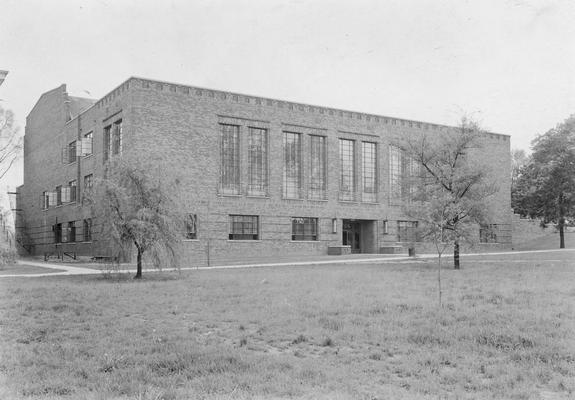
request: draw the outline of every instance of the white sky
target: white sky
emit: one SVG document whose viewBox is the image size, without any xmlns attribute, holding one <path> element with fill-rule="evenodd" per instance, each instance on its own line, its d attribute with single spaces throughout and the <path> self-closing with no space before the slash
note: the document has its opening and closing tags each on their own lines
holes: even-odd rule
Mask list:
<svg viewBox="0 0 575 400">
<path fill-rule="evenodd" d="M 56 0 L 50 1 L 0 0 L 0 68 L 11 71 L 0 89 L 1 105 L 14 111 L 23 131 L 26 116 L 42 93 L 67 82 L 71 94 L 99 98 L 130 76 L 138 76 L 243 93 L 437 123 L 455 124 L 463 113 L 472 114 L 487 130 L 512 135 L 512 147 L 528 149 L 532 139 L 575 113 L 575 1 L 569 0 L 318 0 L 314 1 L 246 0 L 209 1 L 93 0 Z M 1 184 L 16 185 L 22 183 L 20 164 Z"/>
</svg>

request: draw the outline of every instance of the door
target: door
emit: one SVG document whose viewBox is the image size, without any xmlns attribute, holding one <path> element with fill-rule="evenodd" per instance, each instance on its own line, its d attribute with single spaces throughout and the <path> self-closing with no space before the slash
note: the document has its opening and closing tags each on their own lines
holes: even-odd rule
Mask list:
<svg viewBox="0 0 575 400">
<path fill-rule="evenodd" d="M 361 239 L 360 233 L 361 231 L 361 226 L 359 222 L 347 220 L 343 220 L 342 239 L 342 244 L 351 246 L 351 253 L 361 253 L 361 245 L 360 247 Z"/>
</svg>

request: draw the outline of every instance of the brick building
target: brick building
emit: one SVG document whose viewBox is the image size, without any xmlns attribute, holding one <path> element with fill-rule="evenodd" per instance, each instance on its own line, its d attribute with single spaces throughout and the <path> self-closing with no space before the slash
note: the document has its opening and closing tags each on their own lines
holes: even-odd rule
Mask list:
<svg viewBox="0 0 575 400">
<path fill-rule="evenodd" d="M 24 185 L 19 188 L 18 239 L 31 254 L 67 252 L 83 255 L 111 255 L 114 251 L 105 238 L 99 237 L 90 208 L 83 205 L 82 197 L 96 177 L 101 177 L 108 159 L 135 151 L 148 160 L 150 167 L 161 166 L 162 172 L 176 178 L 185 196 L 188 229 L 184 238 L 186 257 L 198 264 L 272 256 L 280 258 L 288 254 L 316 255 L 342 251 L 377 253 L 410 243 L 415 222 L 403 216 L 401 204 L 394 195 L 401 178 L 402 158 L 389 139 L 394 135 L 407 135 L 418 130 L 439 131 L 456 128 L 433 124 L 328 108 L 131 77 L 100 100 L 92 100 L 70 96 L 63 85 L 42 95 L 27 118 L 24 148 Z M 510 136 L 485 133 L 482 151 L 496 171 L 500 189 L 490 205 L 497 235 L 477 235 L 486 248 L 509 247 L 511 243 L 510 178 Z"/>
</svg>

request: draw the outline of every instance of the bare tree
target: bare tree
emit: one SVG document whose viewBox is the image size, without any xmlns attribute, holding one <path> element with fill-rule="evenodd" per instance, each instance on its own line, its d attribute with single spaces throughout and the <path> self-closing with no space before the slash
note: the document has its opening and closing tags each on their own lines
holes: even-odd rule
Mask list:
<svg viewBox="0 0 575 400">
<path fill-rule="evenodd" d="M 14 163 L 21 155 L 23 143 L 23 138 L 19 133 L 19 129 L 14 124 L 14 115 L 12 111 L 4 109 L 0 104 L 0 180 L 8 172 Z"/>
<path fill-rule="evenodd" d="M 177 246 L 181 241 L 181 223 L 173 201 L 168 194 L 166 179 L 158 174 L 154 176 L 142 165 L 127 157 L 119 157 L 108 164 L 105 178 L 95 181 L 91 202 L 94 214 L 102 228 L 104 236 L 111 238 L 124 251 L 128 250 L 135 246 L 137 257 L 137 271 L 134 278 L 139 280 L 142 276 L 142 262 L 144 256 L 148 256 L 155 267 L 160 268 L 164 266 L 178 267 Z"/>
<path fill-rule="evenodd" d="M 398 145 L 405 155 L 420 170 L 407 183 L 414 188 L 410 192 L 409 201 L 404 211 L 410 217 L 420 221 L 418 229 L 421 238 L 434 241 L 441 258 L 442 249 L 447 243 L 453 246 L 454 269 L 460 269 L 459 255 L 461 241 L 467 241 L 472 243 L 477 241 L 477 225 L 487 222 L 487 201 L 497 190 L 496 184 L 490 180 L 489 169 L 477 156 L 481 143 L 482 132 L 477 123 L 464 117 L 457 129 L 431 133 L 423 132 L 418 135 L 398 139 Z"/>
</svg>

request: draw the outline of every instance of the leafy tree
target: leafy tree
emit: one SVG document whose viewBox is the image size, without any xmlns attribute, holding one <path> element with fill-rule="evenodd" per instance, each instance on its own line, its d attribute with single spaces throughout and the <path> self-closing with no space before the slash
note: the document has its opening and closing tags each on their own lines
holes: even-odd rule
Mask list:
<svg viewBox="0 0 575 400">
<path fill-rule="evenodd" d="M 14 124 L 14 115 L 12 111 L 6 110 L 0 105 L 0 178 L 1 180 L 21 154 L 23 141 L 23 137 L 19 133 L 19 129 Z"/>
<path fill-rule="evenodd" d="M 167 195 L 165 177 L 151 175 L 149 170 L 135 160 L 127 157 L 119 157 L 107 164 L 106 177 L 95 182 L 92 198 L 93 212 L 102 228 L 103 237 L 109 237 L 124 251 L 128 250 L 135 246 L 137 254 L 137 271 L 134 278 L 139 279 L 142 275 L 142 263 L 144 255 L 148 255 L 154 266 L 159 268 L 166 265 L 173 267 L 178 267 L 177 247 L 180 242 L 181 228 L 181 220 L 178 216 L 173 198 Z"/>
<path fill-rule="evenodd" d="M 511 183 L 512 189 L 517 183 L 520 176 L 522 172 L 523 167 L 530 162 L 530 158 L 523 149 L 511 149 L 511 170 L 512 174 L 511 179 Z"/>
<path fill-rule="evenodd" d="M 559 231 L 560 241 L 560 248 L 564 248 L 564 228 L 567 218 L 575 216 L 575 113 L 556 127 L 537 137 L 532 143 L 532 159 L 522 170 L 513 194 L 513 202 L 514 210 L 522 215 L 527 215 L 533 218 L 541 218 L 543 224 L 556 223 Z"/>
<path fill-rule="evenodd" d="M 454 269 L 460 269 L 459 253 L 462 240 L 472 243 L 477 242 L 477 225 L 487 222 L 488 200 L 498 189 L 490 177 L 488 168 L 480 159 L 481 138 L 482 132 L 477 123 L 464 117 L 456 130 L 429 133 L 425 132 L 399 140 L 399 146 L 407 158 L 418 167 L 420 172 L 406 182 L 412 187 L 409 202 L 404 211 L 408 216 L 419 221 L 418 230 L 421 238 L 433 241 L 439 254 L 439 276 L 441 269 L 441 254 L 448 245 L 453 247 Z"/>
</svg>

